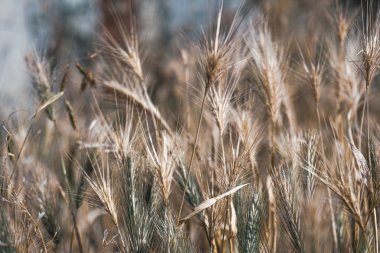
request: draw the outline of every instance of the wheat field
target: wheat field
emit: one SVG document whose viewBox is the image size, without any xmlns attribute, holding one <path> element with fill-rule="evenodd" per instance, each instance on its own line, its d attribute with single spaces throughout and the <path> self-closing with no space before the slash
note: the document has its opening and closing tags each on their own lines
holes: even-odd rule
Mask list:
<svg viewBox="0 0 380 253">
<path fill-rule="evenodd" d="M 165 57 L 165 64 L 153 70 L 144 39 L 131 11 L 130 20 L 114 14 L 112 31 L 102 25 L 94 50 L 90 51 L 85 59 L 58 66 L 37 49 L 25 56 L 25 64 L 33 92 L 34 107 L 31 111 L 18 110 L 9 115 L 0 110 L 1 127 L 0 134 L 0 252 L 269 252 L 379 252 L 380 158 L 379 70 L 380 62 L 380 14 L 376 2 L 363 0 L 357 5 L 336 1 L 323 1 L 326 8 L 313 9 L 313 1 L 305 1 L 307 14 L 299 9 L 302 1 L 265 1 L 253 6 L 244 1 L 237 9 L 227 11 L 222 1 L 210 1 L 209 23 L 193 35 L 179 30 L 177 43 L 169 44 L 170 52 L 161 52 Z M 309 15 L 305 24 L 301 15 Z"/>
</svg>

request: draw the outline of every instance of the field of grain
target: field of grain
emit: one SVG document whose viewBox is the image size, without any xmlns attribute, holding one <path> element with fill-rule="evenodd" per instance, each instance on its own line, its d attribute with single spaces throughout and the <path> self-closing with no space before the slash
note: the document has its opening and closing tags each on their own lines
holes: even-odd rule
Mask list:
<svg viewBox="0 0 380 253">
<path fill-rule="evenodd" d="M 23 68 L 28 76 L 27 82 L 33 91 L 34 108 L 0 109 L 0 252 L 212 252 L 357 252 L 379 252 L 380 162 L 380 104 L 379 100 L 380 32 L 380 13 L 376 1 L 330 1 L 288 0 L 246 1 L 237 6 L 210 0 L 204 17 L 178 31 L 166 26 L 159 17 L 143 24 L 149 13 L 136 15 L 133 4 L 122 15 L 114 5 L 85 54 L 64 64 L 52 58 L 53 52 L 61 55 L 70 54 L 70 48 L 57 51 L 34 49 L 27 53 Z"/>
</svg>

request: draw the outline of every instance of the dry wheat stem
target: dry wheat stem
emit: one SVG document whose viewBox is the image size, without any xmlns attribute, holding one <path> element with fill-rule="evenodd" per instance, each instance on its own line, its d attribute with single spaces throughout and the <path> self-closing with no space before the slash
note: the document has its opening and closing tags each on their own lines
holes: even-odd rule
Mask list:
<svg viewBox="0 0 380 253">
<path fill-rule="evenodd" d="M 183 207 L 185 196 L 187 189 L 189 181 L 191 170 L 194 158 L 196 148 L 199 136 L 201 124 L 203 116 L 204 109 L 207 93 L 207 89 L 206 89 L 203 96 L 201 107 L 201 112 L 200 112 L 198 121 L 196 133 L 192 151 L 189 164 L 188 173 L 185 184 L 182 196 L 180 207 L 178 215 L 178 219 L 177 224 L 179 224 L 181 217 Z"/>
</svg>

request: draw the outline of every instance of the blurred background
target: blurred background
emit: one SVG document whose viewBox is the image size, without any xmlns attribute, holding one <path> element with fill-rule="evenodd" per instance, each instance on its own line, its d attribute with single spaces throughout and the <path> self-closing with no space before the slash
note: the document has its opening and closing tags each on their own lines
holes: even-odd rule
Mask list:
<svg viewBox="0 0 380 253">
<path fill-rule="evenodd" d="M 92 52 L 102 36 L 101 30 L 104 26 L 116 39 L 118 35 L 115 27 L 115 16 L 128 23 L 131 19 L 130 12 L 134 14 L 138 29 L 143 54 L 152 82 L 152 96 L 154 101 L 162 81 L 168 79 L 167 62 L 172 54 L 178 54 L 180 38 L 191 37 L 191 33 L 199 34 L 202 27 L 206 27 L 212 14 L 209 10 L 216 10 L 217 0 L 212 0 L 65 0 L 0 0 L 0 111 L 6 114 L 19 109 L 28 108 L 34 103 L 30 94 L 31 86 L 29 82 L 24 58 L 29 53 L 34 50 L 44 54 L 54 67 L 62 69 L 80 60 L 88 68 L 91 63 L 85 59 Z M 331 9 L 336 0 L 246 0 L 247 7 L 264 12 L 279 13 L 279 16 L 271 15 L 273 30 L 279 36 L 290 32 L 296 36 L 308 37 L 302 31 L 309 31 L 308 26 L 316 24 L 312 21 L 323 17 L 319 13 Z M 226 15 L 232 16 L 242 0 L 224 0 Z M 360 0 L 341 1 L 347 6 L 360 5 Z M 70 77 L 74 86 L 76 81 L 75 74 Z M 293 31 L 287 31 L 285 27 L 292 27 Z"/>
</svg>

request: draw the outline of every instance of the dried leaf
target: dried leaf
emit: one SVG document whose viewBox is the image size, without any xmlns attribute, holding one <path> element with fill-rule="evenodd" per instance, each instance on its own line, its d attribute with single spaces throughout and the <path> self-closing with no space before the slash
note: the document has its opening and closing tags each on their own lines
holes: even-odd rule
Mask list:
<svg viewBox="0 0 380 253">
<path fill-rule="evenodd" d="M 83 78 L 81 86 L 81 90 L 83 91 L 86 87 L 88 83 L 89 85 L 90 83 L 91 87 L 95 87 L 95 80 L 93 72 L 89 70 L 83 69 L 85 68 L 78 63 L 77 62 L 76 66 L 80 73 L 82 74 Z"/>
<path fill-rule="evenodd" d="M 75 113 L 73 108 L 71 104 L 68 100 L 65 100 L 65 104 L 66 110 L 68 114 L 70 121 L 71 125 L 75 131 L 76 129 L 77 131 L 77 124 L 75 116 Z"/>
<path fill-rule="evenodd" d="M 66 82 L 68 74 L 68 72 L 66 72 L 63 77 L 60 85 L 60 91 L 64 91 L 64 90 L 66 86 Z"/>
<path fill-rule="evenodd" d="M 47 101 L 38 108 L 37 109 L 33 116 L 34 117 L 41 111 L 43 110 L 61 98 L 64 94 L 64 92 L 60 92 L 58 93 L 53 96 Z"/>
<path fill-rule="evenodd" d="M 201 203 L 201 204 L 194 208 L 194 211 L 189 214 L 189 215 L 182 219 L 181 218 L 181 222 L 183 222 L 191 218 L 197 214 L 210 207 L 216 203 L 218 201 L 230 195 L 231 195 L 249 184 L 248 183 L 236 187 L 224 193 L 213 198 L 207 200 Z"/>
</svg>

